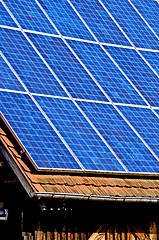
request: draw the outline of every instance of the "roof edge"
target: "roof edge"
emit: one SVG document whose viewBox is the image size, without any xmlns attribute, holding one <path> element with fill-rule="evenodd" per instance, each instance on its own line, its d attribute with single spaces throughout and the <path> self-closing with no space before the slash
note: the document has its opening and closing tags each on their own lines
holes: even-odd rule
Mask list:
<svg viewBox="0 0 159 240">
<path fill-rule="evenodd" d="M 43 192 L 34 192 L 32 195 L 32 197 L 45 198 L 55 198 L 62 199 L 87 200 L 101 201 L 105 201 L 126 202 L 130 202 L 147 203 L 159 203 L 159 198 L 145 197 L 125 197 L 111 196 L 107 196 L 91 195 L 79 194 L 61 193 Z"/>
</svg>

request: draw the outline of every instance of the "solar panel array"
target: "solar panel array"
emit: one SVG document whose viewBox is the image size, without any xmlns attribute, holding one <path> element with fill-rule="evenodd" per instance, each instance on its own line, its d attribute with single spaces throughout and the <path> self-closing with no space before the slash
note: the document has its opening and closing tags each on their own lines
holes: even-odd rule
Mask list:
<svg viewBox="0 0 159 240">
<path fill-rule="evenodd" d="M 159 0 L 37 0 L 0 0 L 0 106 L 1 116 L 5 118 L 13 132 L 18 138 L 23 148 L 36 168 L 60 170 L 142 173 L 159 173 L 159 13 Z"/>
</svg>

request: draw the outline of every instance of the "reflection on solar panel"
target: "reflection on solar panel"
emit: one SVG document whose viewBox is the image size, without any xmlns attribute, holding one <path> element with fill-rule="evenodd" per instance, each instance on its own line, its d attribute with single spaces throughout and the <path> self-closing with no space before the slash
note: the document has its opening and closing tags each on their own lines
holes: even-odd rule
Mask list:
<svg viewBox="0 0 159 240">
<path fill-rule="evenodd" d="M 0 107 L 1 115 L 5 118 L 14 134 L 19 140 L 21 147 L 25 150 L 33 165 L 38 169 L 44 169 L 103 172 L 142 173 L 159 173 L 159 71 L 159 29 L 158 18 L 159 4 L 153 1 L 123 0 L 118 1 L 112 0 L 32 0 L 0 0 Z"/>
</svg>

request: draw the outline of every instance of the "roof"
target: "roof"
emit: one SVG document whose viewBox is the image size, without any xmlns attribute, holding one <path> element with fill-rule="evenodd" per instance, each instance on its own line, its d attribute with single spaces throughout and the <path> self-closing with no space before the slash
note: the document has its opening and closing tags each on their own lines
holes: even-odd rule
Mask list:
<svg viewBox="0 0 159 240">
<path fill-rule="evenodd" d="M 25 158 L 18 152 L 16 147 L 14 143 L 7 132 L 0 128 L 0 138 L 1 146 L 0 150 L 5 157 L 9 164 L 28 193 L 32 197 L 47 197 L 62 198 L 102 200 L 118 201 L 159 202 L 159 178 L 154 176 L 154 177 L 147 176 L 147 177 L 139 175 L 134 176 L 130 174 L 121 176 L 117 174 L 115 175 L 110 175 L 106 174 L 104 175 L 96 174 L 98 175 L 85 174 L 85 175 L 69 173 L 47 172 L 39 172 L 34 169 L 30 167 Z"/>
</svg>

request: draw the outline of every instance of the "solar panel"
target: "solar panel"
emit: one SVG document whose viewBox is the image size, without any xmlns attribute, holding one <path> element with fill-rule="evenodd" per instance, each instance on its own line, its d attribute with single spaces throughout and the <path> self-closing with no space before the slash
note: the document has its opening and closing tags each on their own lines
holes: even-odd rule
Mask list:
<svg viewBox="0 0 159 240">
<path fill-rule="evenodd" d="M 9 67 L 6 63 L 2 56 L 0 54 L 0 70 L 1 68 L 0 75 L 0 89 L 16 90 L 19 91 L 25 91 L 24 89 L 18 80 L 13 73 Z"/>
<path fill-rule="evenodd" d="M 36 105 L 32 100 L 27 94 L 23 94 L 4 92 L 0 92 L 0 104 L 1 110 L 4 115 L 9 123 L 13 128 L 17 135 L 20 140 L 26 148 L 30 155 L 34 160 L 34 164 L 39 168 L 46 168 L 71 169 L 81 169 L 81 168 L 64 144 L 42 114 Z"/>
<path fill-rule="evenodd" d="M 4 25 L 5 26 L 6 25 L 12 27 L 17 27 L 16 23 L 14 21 L 9 14 L 1 2 L 0 3 L 0 25 Z"/>
<path fill-rule="evenodd" d="M 43 13 L 35 1 L 29 0 L 25 1 L 17 0 L 10 1 L 6 0 L 4 1 L 11 12 L 23 29 L 32 30 L 40 32 L 43 32 L 55 34 L 57 35 L 57 33 L 56 31 L 47 18 Z"/>
<path fill-rule="evenodd" d="M 94 39 L 86 27 L 72 8 L 66 0 L 40 0 L 39 2 L 45 11 L 48 15 L 48 16 L 58 29 L 63 36 L 71 37 L 76 38 L 90 40 L 94 40 Z"/>
<path fill-rule="evenodd" d="M 137 52 L 133 49 L 120 49 L 113 47 L 105 47 L 122 69 L 136 87 L 151 106 L 159 106 L 159 96 L 158 92 L 159 86 L 158 78 L 155 74 L 150 68 L 147 64 Z"/>
<path fill-rule="evenodd" d="M 157 34 L 159 34 L 159 13 L 158 15 L 159 9 L 159 5 L 157 1 L 149 1 L 145 0 L 139 1 L 141 0 L 131 0 L 131 1 L 137 9 L 142 15 L 147 22 L 152 28 L 155 32 Z"/>
<path fill-rule="evenodd" d="M 79 105 L 92 122 L 96 127 L 123 163 L 130 172 L 154 172 L 159 171 L 159 164 L 158 160 L 154 157 L 144 144 L 116 110 L 112 105 L 107 105 L 103 104 L 93 103 L 80 102 Z M 138 115 L 134 113 L 134 118 L 138 125 L 139 122 L 139 128 L 141 129 L 140 123 L 140 119 L 138 119 Z M 148 139 L 150 136 L 152 139 L 152 133 L 149 133 Z M 128 111 L 128 115 L 133 116 Z M 147 111 L 152 115 L 150 110 Z M 125 109 L 127 107 L 120 107 Z M 155 119 L 150 119 L 153 120 Z M 157 136 L 157 131 L 156 134 Z"/>
<path fill-rule="evenodd" d="M 72 0 L 71 2 L 85 22 L 91 30 L 95 36 L 100 42 L 118 44 L 131 46 L 129 42 L 121 31 L 114 22 L 106 11 L 99 2 L 98 0 L 90 0 L 92 1 L 87 0 L 83 0 L 79 1 L 75 0 Z"/>
<path fill-rule="evenodd" d="M 65 92 L 52 74 L 39 56 L 21 32 L 9 29 L 2 29 L 4 28 L 0 29 L 0 35 L 1 39 L 0 46 L 4 55 L 6 56 L 8 61 L 9 61 L 16 72 L 19 76 L 30 92 L 42 94 L 50 94 L 60 96 L 67 96 Z"/>
<path fill-rule="evenodd" d="M 110 58 L 103 50 L 100 46 L 96 44 L 79 42 L 68 40 L 67 41 L 70 45 L 72 48 L 80 58 L 93 76 L 98 82 L 103 89 L 108 95 L 111 99 L 112 101 L 116 102 L 134 104 L 140 104 L 144 105 L 145 103 L 141 96 L 138 93 L 126 78 L 121 72 L 119 69 L 113 62 Z"/>
<path fill-rule="evenodd" d="M 107 101 L 107 99 L 93 80 L 85 70 L 63 41 L 60 39 L 49 36 L 37 35 L 29 33 L 28 32 L 28 36 L 34 44 L 35 46 L 47 62 L 59 79 L 74 98 L 89 99 L 103 101 Z"/>
<path fill-rule="evenodd" d="M 159 174 L 159 87 L 158 83 L 159 71 L 159 39 L 157 35 L 159 31 L 158 18 L 157 14 L 159 5 L 157 2 L 130 0 L 80 0 L 12 0 L 0 0 L 0 108 L 1 114 L 5 119 L 13 133 L 17 138 L 21 147 L 36 169 L 48 170 L 103 172 L 132 173 L 140 173 Z"/>
<path fill-rule="evenodd" d="M 121 111 L 126 117 L 130 123 L 134 126 L 137 131 L 141 136 L 145 142 L 149 145 L 152 150 L 153 150 L 157 157 L 159 157 L 159 119 L 150 109 L 142 108 L 135 108 L 123 106 L 119 106 L 119 108 Z M 158 110 L 157 110 L 156 111 L 158 114 L 159 112 Z"/>
<path fill-rule="evenodd" d="M 131 4 L 129 0 L 118 0 L 120 1 L 112 0 L 102 0 L 102 1 L 105 6 L 110 12 L 127 35 L 135 46 L 141 48 L 155 49 L 159 49 L 159 42 L 157 38 L 145 23 L 141 17 L 136 11 Z"/>
<path fill-rule="evenodd" d="M 154 52 L 144 51 L 140 51 L 142 55 L 147 61 L 151 66 L 157 73 L 159 76 L 159 52 Z"/>
</svg>

